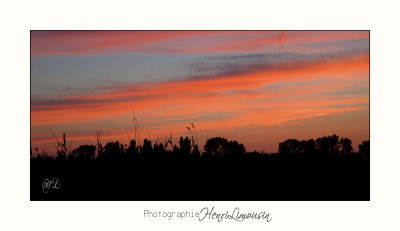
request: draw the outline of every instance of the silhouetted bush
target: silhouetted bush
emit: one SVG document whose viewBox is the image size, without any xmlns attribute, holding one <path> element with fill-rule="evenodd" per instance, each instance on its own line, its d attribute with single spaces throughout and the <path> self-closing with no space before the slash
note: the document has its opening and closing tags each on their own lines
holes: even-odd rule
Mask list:
<svg viewBox="0 0 400 231">
<path fill-rule="evenodd" d="M 153 149 L 152 145 L 151 140 L 144 139 L 143 145 L 142 148 L 141 153 L 146 156 L 153 156 Z"/>
<path fill-rule="evenodd" d="M 95 153 L 96 147 L 93 145 L 82 145 L 76 149 L 75 148 L 69 156 L 70 161 L 71 160 L 94 160 L 95 158 Z"/>
<path fill-rule="evenodd" d="M 128 147 L 125 152 L 126 152 L 127 157 L 130 158 L 135 158 L 139 153 L 139 149 L 136 144 L 136 142 L 133 138 L 130 142 L 129 146 Z"/>
<path fill-rule="evenodd" d="M 98 154 L 98 158 L 101 160 L 110 160 L 117 159 L 117 160 L 122 158 L 124 154 L 124 150 L 123 145 L 117 141 L 115 142 L 111 142 L 107 143 L 104 147 L 104 153 L 100 153 Z"/>
<path fill-rule="evenodd" d="M 181 155 L 187 156 L 191 154 L 191 153 L 192 148 L 191 141 L 187 136 L 184 140 L 183 137 L 180 137 L 179 143 L 180 151 Z"/>
<path fill-rule="evenodd" d="M 157 141 L 154 146 L 154 156 L 159 158 L 167 156 L 166 155 L 166 151 L 164 147 L 163 143 L 158 144 Z"/>
</svg>

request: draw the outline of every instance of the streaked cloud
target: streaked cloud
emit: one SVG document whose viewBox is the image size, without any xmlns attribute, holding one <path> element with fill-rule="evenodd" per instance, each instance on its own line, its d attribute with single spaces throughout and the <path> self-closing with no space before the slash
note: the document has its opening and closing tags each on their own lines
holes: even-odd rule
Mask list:
<svg viewBox="0 0 400 231">
<path fill-rule="evenodd" d="M 369 38 L 369 31 L 256 31 L 31 31 L 31 53 L 33 56 L 50 55 L 95 55 L 126 52 L 163 53 L 204 53 L 227 52 L 242 52 L 269 51 L 278 50 L 284 47 L 300 52 L 305 50 L 301 48 L 301 44 L 305 44 L 354 39 L 365 38 Z"/>
<path fill-rule="evenodd" d="M 153 32 L 148 31 L 86 32 L 32 32 L 32 55 L 35 62 L 32 80 L 31 113 L 32 143 L 51 148 L 52 139 L 48 131 L 49 126 L 59 132 L 70 131 L 69 135 L 75 144 L 87 143 L 99 129 L 107 140 L 118 139 L 127 141 L 127 131 L 131 133 L 133 110 L 139 120 L 142 136 L 156 140 L 172 132 L 175 138 L 187 135 L 186 124 L 195 122 L 201 140 L 205 141 L 207 136 L 228 136 L 249 145 L 249 150 L 257 148 L 273 152 L 277 147 L 277 143 L 273 147 L 270 141 L 262 141 L 260 136 L 272 137 L 266 131 L 275 131 L 281 139 L 286 139 L 287 132 L 274 130 L 277 126 L 287 130 L 289 125 L 309 124 L 326 119 L 326 130 L 330 132 L 336 128 L 344 135 L 348 134 L 360 139 L 369 135 L 360 123 L 368 127 L 369 87 L 369 61 L 368 32 L 362 31 L 287 31 L 259 31 L 249 32 L 229 31 L 221 32 L 217 31 Z M 184 63 L 181 58 L 176 59 L 178 64 L 170 62 L 175 70 L 168 72 L 168 77 L 146 82 L 134 75 L 138 67 L 132 68 L 132 77 L 121 79 L 118 68 L 113 69 L 108 81 L 94 81 L 92 85 L 83 85 L 77 72 L 69 72 L 73 78 L 63 73 L 62 83 L 47 77 L 48 82 L 60 83 L 57 89 L 41 93 L 40 88 L 46 86 L 46 82 L 38 82 L 40 74 L 51 68 L 64 71 L 78 65 L 48 67 L 48 57 L 56 59 L 66 56 L 85 56 L 102 57 L 101 63 L 97 58 L 92 58 L 93 64 L 87 69 L 83 66 L 82 78 L 88 73 L 95 73 L 98 64 L 107 65 L 115 60 L 116 54 L 128 52 L 145 53 L 150 63 L 154 53 L 174 54 L 165 56 L 155 55 L 157 62 L 177 56 L 189 57 L 187 53 L 197 53 Z M 320 125 L 304 132 L 304 136 L 315 134 L 329 135 L 320 130 Z M 359 116 L 360 120 L 351 124 L 343 115 Z M 162 68 L 157 73 L 164 73 Z M 302 134 L 300 129 L 296 134 Z"/>
</svg>

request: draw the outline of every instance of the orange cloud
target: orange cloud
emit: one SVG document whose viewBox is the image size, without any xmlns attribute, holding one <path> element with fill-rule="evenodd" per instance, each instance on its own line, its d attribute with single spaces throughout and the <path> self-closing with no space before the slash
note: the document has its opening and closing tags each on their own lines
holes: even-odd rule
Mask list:
<svg viewBox="0 0 400 231">
<path fill-rule="evenodd" d="M 132 109 L 138 110 L 142 110 L 159 107 L 165 104 L 187 104 L 198 99 L 215 101 L 222 92 L 232 90 L 250 90 L 257 89 L 263 86 L 282 81 L 308 81 L 318 79 L 323 75 L 333 76 L 340 79 L 360 78 L 350 73 L 368 73 L 369 58 L 367 54 L 358 56 L 339 59 L 328 62 L 311 62 L 298 68 L 293 68 L 289 65 L 285 68 L 261 71 L 259 72 L 235 75 L 221 78 L 166 82 L 140 85 L 130 90 L 121 91 L 90 95 L 80 95 L 68 97 L 65 99 L 76 99 L 78 103 L 64 104 L 60 105 L 34 105 L 31 107 L 32 115 L 32 125 L 90 120 L 96 118 L 110 117 L 112 115 L 126 112 Z M 87 102 L 89 103 L 79 103 L 79 101 Z M 91 100 L 97 100 L 93 104 Z"/>
<path fill-rule="evenodd" d="M 190 122 L 195 122 L 204 140 L 207 131 L 219 131 L 232 134 L 240 127 L 253 126 L 264 127 L 280 125 L 293 121 L 315 118 L 362 110 L 366 109 L 369 102 L 368 95 L 349 95 L 345 97 L 323 95 L 323 93 L 338 91 L 356 83 L 360 85 L 368 83 L 369 67 L 369 54 L 365 53 L 354 56 L 337 57 L 327 60 L 306 61 L 299 63 L 282 63 L 273 68 L 260 69 L 209 78 L 199 78 L 176 81 L 128 85 L 119 91 L 114 91 L 101 94 L 91 94 L 75 95 L 39 104 L 31 104 L 31 122 L 33 138 L 32 143 L 51 148 L 52 139 L 50 132 L 46 137 L 46 131 L 40 134 L 44 127 L 71 123 L 88 122 L 119 119 L 123 114 L 127 119 L 122 124 L 131 125 L 130 114 L 133 108 L 140 122 L 142 139 L 147 136 L 154 140 L 158 137 L 162 140 L 171 130 L 176 138 L 180 135 L 189 135 L 183 126 Z M 103 139 L 127 140 L 125 129 L 108 130 Z M 86 143 L 95 135 L 96 130 L 77 135 L 72 134 L 70 138 L 75 144 Z M 274 90 L 273 85 L 279 83 L 295 83 L 287 86 L 280 86 Z M 301 86 L 300 82 L 312 82 Z M 101 122 L 98 127 L 101 131 Z M 330 80 L 325 82 L 320 80 Z"/>
</svg>

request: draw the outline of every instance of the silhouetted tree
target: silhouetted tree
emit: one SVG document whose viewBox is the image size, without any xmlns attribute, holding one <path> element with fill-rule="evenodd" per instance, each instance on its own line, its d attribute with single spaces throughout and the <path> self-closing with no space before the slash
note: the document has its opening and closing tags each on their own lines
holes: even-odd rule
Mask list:
<svg viewBox="0 0 400 231">
<path fill-rule="evenodd" d="M 227 139 L 220 137 L 216 137 L 214 138 L 208 139 L 205 145 L 204 144 L 204 149 L 206 152 L 208 154 L 212 156 L 222 156 L 225 152 L 225 148 L 227 147 L 227 143 L 228 143 Z"/>
<path fill-rule="evenodd" d="M 302 151 L 302 146 L 300 141 L 295 139 L 289 139 L 281 143 L 279 143 L 279 151 L 278 149 L 279 154 L 291 155 L 296 154 L 300 154 Z"/>
<path fill-rule="evenodd" d="M 339 152 L 339 137 L 336 135 L 332 135 L 334 136 L 325 136 L 316 140 L 316 150 L 322 154 L 333 155 L 337 155 Z"/>
<path fill-rule="evenodd" d="M 247 151 L 246 150 L 243 144 L 239 144 L 238 141 L 229 141 L 225 138 L 217 137 L 208 139 L 204 147 L 205 150 L 208 156 L 237 156 L 245 153 Z"/>
<path fill-rule="evenodd" d="M 339 142 L 339 148 L 340 156 L 343 158 L 347 156 L 352 153 L 353 149 L 352 145 L 352 141 L 350 139 L 346 138 L 341 138 Z"/>
<path fill-rule="evenodd" d="M 315 151 L 315 144 L 316 146 L 314 139 L 310 139 L 306 141 L 304 140 L 302 140 L 301 145 L 302 145 L 303 153 L 306 155 L 312 155 L 310 156 L 314 155 Z"/>
<path fill-rule="evenodd" d="M 94 160 L 95 158 L 95 153 L 96 147 L 93 145 L 80 145 L 76 150 L 75 148 L 69 156 L 69 159 L 74 160 Z"/>
<path fill-rule="evenodd" d="M 363 141 L 362 144 L 359 145 L 359 154 L 366 158 L 369 158 L 370 156 L 370 142 L 369 140 L 367 141 Z"/>
<path fill-rule="evenodd" d="M 224 149 L 225 152 L 224 155 L 237 156 L 244 154 L 246 151 L 246 150 L 243 144 L 239 144 L 238 141 L 229 141 Z"/>
</svg>

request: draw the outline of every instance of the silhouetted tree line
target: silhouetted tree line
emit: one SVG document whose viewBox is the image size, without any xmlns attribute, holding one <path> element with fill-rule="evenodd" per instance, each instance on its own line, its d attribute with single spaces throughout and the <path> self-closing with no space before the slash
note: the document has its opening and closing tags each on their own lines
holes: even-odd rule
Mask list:
<svg viewBox="0 0 400 231">
<path fill-rule="evenodd" d="M 369 141 L 364 141 L 360 144 L 358 148 L 358 152 L 354 152 L 351 139 L 345 138 L 339 138 L 336 134 L 331 136 L 326 136 L 319 138 L 315 139 L 303 140 L 289 139 L 279 144 L 279 154 L 290 156 L 298 156 L 314 158 L 339 158 L 343 159 L 350 158 L 369 158 Z"/>
<path fill-rule="evenodd" d="M 82 145 L 72 150 L 64 135 L 57 146 L 57 154 L 51 158 L 44 150 L 41 154 L 38 148 L 31 150 L 31 200 L 369 200 L 370 192 L 370 176 L 369 141 L 365 141 L 358 146 L 358 150 L 354 150 L 350 139 L 339 137 L 335 135 L 306 140 L 288 139 L 280 143 L 278 153 L 268 154 L 246 151 L 245 146 L 237 141 L 219 137 L 210 138 L 200 150 L 194 140 L 196 136 L 194 132 L 192 138 L 182 137 L 174 144 L 171 137 L 163 142 L 145 139 L 138 143 L 134 138 L 126 145 L 117 142 L 108 142 L 103 146 L 98 136 L 96 145 Z M 58 178 L 62 186 L 60 189 L 51 189 L 48 194 L 43 193 L 42 184 L 44 180 Z"/>
<path fill-rule="evenodd" d="M 326 136 L 319 138 L 306 140 L 288 139 L 283 142 L 279 143 L 279 150 L 277 154 L 263 154 L 256 152 L 246 153 L 246 147 L 237 141 L 230 141 L 225 138 L 220 137 L 216 137 L 208 139 L 204 146 L 204 152 L 201 153 L 196 143 L 188 137 L 180 137 L 178 144 L 173 145 L 171 139 L 163 143 L 158 141 L 153 144 L 151 140 L 145 139 L 142 145 L 138 145 L 133 138 L 128 145 L 121 144 L 117 141 L 108 143 L 104 146 L 98 141 L 96 145 L 82 145 L 75 149 L 71 150 L 66 147 L 65 134 L 62 141 L 57 147 L 57 151 L 56 160 L 87 161 L 97 160 L 100 161 L 123 160 L 144 159 L 161 159 L 166 158 L 191 159 L 202 158 L 206 159 L 219 158 L 236 158 L 245 157 L 249 158 L 254 157 L 267 156 L 287 158 L 314 158 L 312 159 L 326 158 L 345 159 L 352 158 L 369 159 L 369 141 L 365 141 L 360 144 L 356 153 L 353 148 L 351 139 L 345 138 L 340 138 L 336 135 Z M 36 147 L 34 156 L 31 148 L 31 158 L 38 159 L 53 159 L 44 150 L 40 155 Z"/>
</svg>

